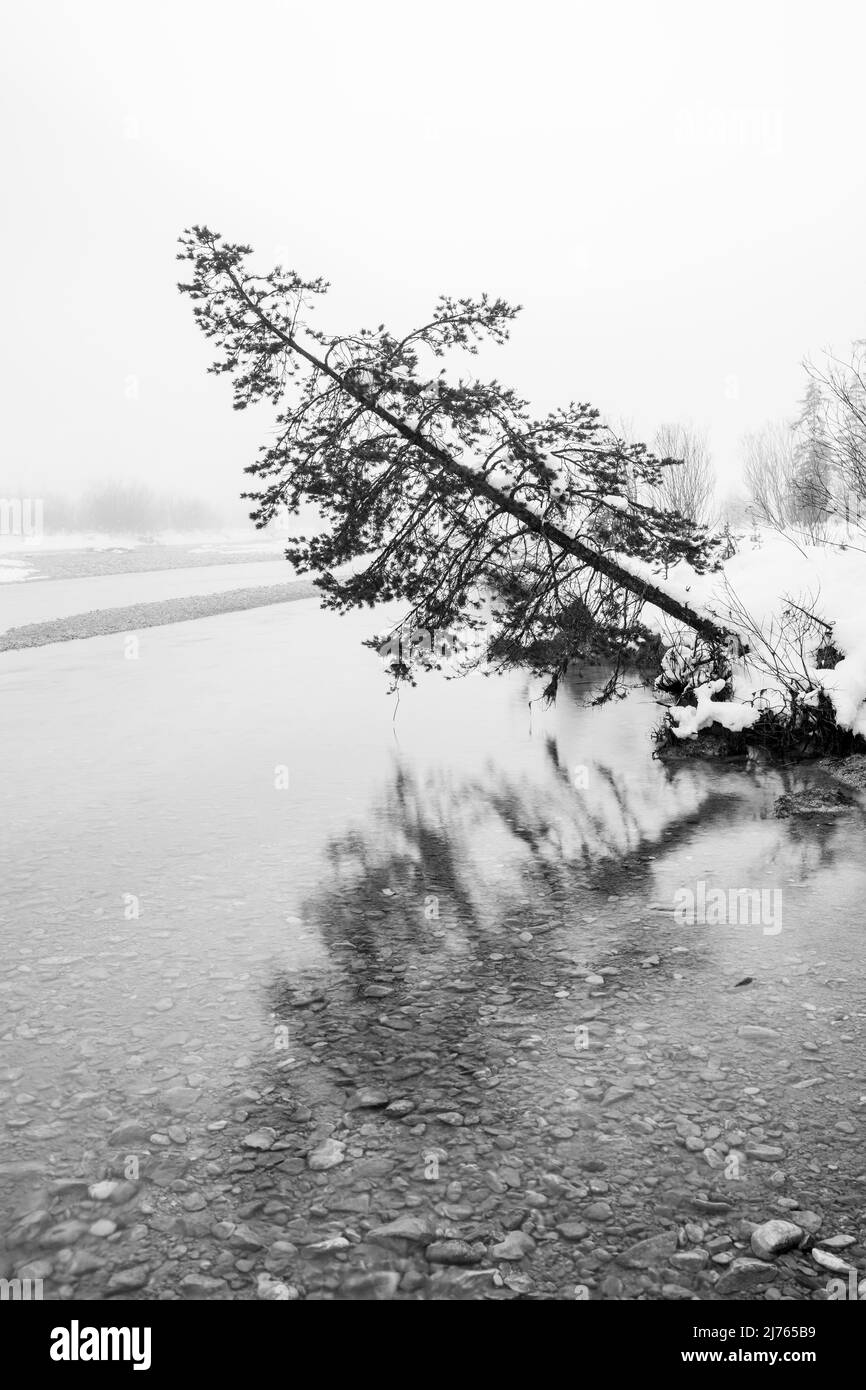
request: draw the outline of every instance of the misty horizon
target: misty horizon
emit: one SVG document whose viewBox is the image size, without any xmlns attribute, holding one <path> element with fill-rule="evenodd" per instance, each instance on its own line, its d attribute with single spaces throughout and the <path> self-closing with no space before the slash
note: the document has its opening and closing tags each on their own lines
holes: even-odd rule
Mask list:
<svg viewBox="0 0 866 1390">
<path fill-rule="evenodd" d="M 712 26 L 691 6 L 672 0 L 659 6 L 541 7 L 530 30 L 516 7 L 438 8 L 435 23 L 388 4 L 320 13 L 264 2 L 247 11 L 258 59 L 248 72 L 230 63 L 235 36 L 224 5 L 153 5 L 130 32 L 107 3 L 55 4 L 45 11 L 7 10 L 3 54 L 8 196 L 29 215 L 5 223 L 8 309 L 16 329 L 3 348 L 6 444 L 1 472 L 7 494 L 38 496 L 110 477 L 168 487 L 179 478 L 197 496 L 227 499 L 241 492 L 264 422 L 230 414 L 224 383 L 203 376 L 207 356 L 177 296 L 176 237 L 195 221 L 252 244 L 262 270 L 279 261 L 333 284 L 318 316 L 328 331 L 387 322 L 396 332 L 422 321 L 439 294 L 490 293 L 524 305 L 508 345 L 479 357 L 476 370 L 509 383 L 539 410 L 583 399 L 648 443 L 662 423 L 686 423 L 706 434 L 723 494 L 739 484 L 742 437 L 768 420 L 793 419 L 805 387 L 800 361 L 830 345 L 842 355 L 863 332 L 862 250 L 866 201 L 858 147 L 863 13 L 849 3 L 824 6 L 820 27 L 807 4 L 732 5 Z"/>
</svg>

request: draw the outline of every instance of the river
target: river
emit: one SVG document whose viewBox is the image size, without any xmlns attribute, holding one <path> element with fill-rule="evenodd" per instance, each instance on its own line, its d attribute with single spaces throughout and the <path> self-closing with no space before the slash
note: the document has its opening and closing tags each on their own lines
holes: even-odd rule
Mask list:
<svg viewBox="0 0 866 1390">
<path fill-rule="evenodd" d="M 801 1250 L 761 1274 L 739 1268 L 753 1222 L 797 1212 L 812 1234 L 852 1236 L 844 1256 L 863 1271 L 864 975 L 859 967 L 865 870 L 861 813 L 777 820 L 773 801 L 812 773 L 652 758 L 657 709 L 647 689 L 593 709 L 603 672 L 576 674 L 551 712 L 540 709 L 525 678 L 428 679 L 394 701 L 377 658 L 361 645 L 370 615 L 340 618 L 304 601 L 142 631 L 136 653 L 118 636 L 4 654 L 0 674 L 5 733 L 0 801 L 5 835 L 0 964 L 0 1212 L 7 1245 L 0 1274 L 43 1278 L 46 1298 L 545 1297 L 556 1298 L 821 1297 L 832 1272 Z M 701 902 L 715 889 L 766 894 L 764 911 L 752 920 L 686 921 L 673 909 L 684 893 Z M 659 1244 L 651 1262 L 621 1257 L 645 1238 Z"/>
</svg>

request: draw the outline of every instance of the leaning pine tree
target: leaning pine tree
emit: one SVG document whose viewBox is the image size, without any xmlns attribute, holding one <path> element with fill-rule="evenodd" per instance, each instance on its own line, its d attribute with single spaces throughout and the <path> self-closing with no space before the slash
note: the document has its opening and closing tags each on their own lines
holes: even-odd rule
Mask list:
<svg viewBox="0 0 866 1390">
<path fill-rule="evenodd" d="M 210 371 L 232 375 L 235 410 L 263 401 L 278 407 L 273 437 L 246 470 L 256 478 L 252 518 L 258 526 L 312 503 L 323 522 L 316 535 L 290 540 L 286 554 L 299 573 L 313 573 L 326 605 L 339 611 L 398 599 L 407 606 L 401 631 L 458 632 L 482 660 L 502 668 L 519 664 L 546 678 L 549 698 L 571 662 L 594 651 L 625 652 L 648 635 L 640 614 L 648 602 L 714 648 L 725 644 L 727 632 L 659 587 L 651 576 L 682 559 L 699 571 L 716 564 L 714 543 L 704 528 L 679 513 L 651 505 L 664 470 L 676 463 L 615 438 L 588 404 L 571 404 L 538 419 L 513 391 L 497 382 L 449 376 L 443 362 L 458 351 L 475 354 L 482 340 L 503 344 L 518 310 L 501 300 L 441 298 L 426 324 L 398 338 L 383 327 L 340 336 L 319 332 L 307 321 L 311 304 L 328 286 L 278 267 L 263 275 L 249 268 L 250 247 L 225 241 L 207 228 L 196 226 L 182 235 L 179 259 L 191 263 L 191 278 L 178 287 L 193 300 L 196 320 L 218 350 Z M 391 666 L 396 679 L 412 679 L 414 665 L 437 664 L 436 647 L 420 646 L 417 663 L 400 653 Z M 383 633 L 369 640 L 379 648 Z"/>
</svg>

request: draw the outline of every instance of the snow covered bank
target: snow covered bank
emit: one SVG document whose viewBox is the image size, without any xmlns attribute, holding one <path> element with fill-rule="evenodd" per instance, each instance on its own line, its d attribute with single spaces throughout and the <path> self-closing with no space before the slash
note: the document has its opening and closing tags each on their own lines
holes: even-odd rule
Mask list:
<svg viewBox="0 0 866 1390">
<path fill-rule="evenodd" d="M 835 545 L 805 545 L 768 530 L 750 538 L 741 538 L 741 548 L 718 572 L 699 575 L 684 565 L 673 569 L 664 583 L 665 589 L 711 617 L 737 638 L 726 652 L 716 651 L 658 613 L 653 623 L 669 643 L 658 688 L 672 697 L 669 712 L 672 735 L 679 739 L 691 738 L 715 724 L 735 734 L 772 720 L 809 725 L 831 716 L 841 730 L 866 738 L 866 551 L 853 547 L 849 538 Z"/>
</svg>

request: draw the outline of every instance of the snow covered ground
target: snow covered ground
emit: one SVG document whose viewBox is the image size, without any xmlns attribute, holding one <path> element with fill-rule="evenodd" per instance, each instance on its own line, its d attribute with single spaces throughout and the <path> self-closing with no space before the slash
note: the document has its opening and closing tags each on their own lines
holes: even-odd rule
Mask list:
<svg viewBox="0 0 866 1390">
<path fill-rule="evenodd" d="M 715 721 L 732 731 L 752 726 L 766 709 L 777 709 L 791 698 L 792 689 L 804 704 L 815 703 L 823 692 L 832 701 L 839 726 L 866 737 L 866 551 L 844 534 L 835 544 L 810 545 L 764 529 L 753 538 L 741 537 L 739 551 L 726 562 L 721 572 L 699 575 L 684 564 L 675 568 L 661 585 L 670 594 L 710 617 L 743 640 L 749 654 L 732 659 L 730 675 L 732 699 L 716 699 L 725 688 L 725 680 L 705 680 L 696 693 L 698 703 L 671 711 L 679 738 L 692 737 Z M 694 651 L 693 637 L 657 613 L 658 628 L 672 641 L 671 664 Z M 818 651 L 830 642 L 843 656 L 832 669 L 819 666 Z"/>
</svg>

